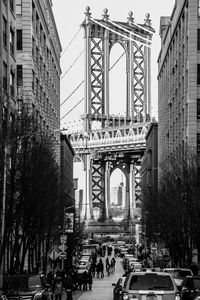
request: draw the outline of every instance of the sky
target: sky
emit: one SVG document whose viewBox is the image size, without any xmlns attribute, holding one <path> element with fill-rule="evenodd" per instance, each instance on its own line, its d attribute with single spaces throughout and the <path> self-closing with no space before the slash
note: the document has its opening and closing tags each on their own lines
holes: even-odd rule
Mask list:
<svg viewBox="0 0 200 300">
<path fill-rule="evenodd" d="M 151 79 L 152 87 L 152 116 L 157 117 L 157 60 L 160 49 L 160 41 L 159 32 L 160 16 L 170 16 L 174 6 L 175 0 L 125 0 L 121 1 L 113 0 L 75 0 L 71 1 L 67 0 L 53 0 L 53 11 L 63 51 L 61 55 L 61 67 L 62 71 L 61 80 L 61 128 L 66 128 L 70 127 L 70 131 L 76 131 L 82 125 L 81 116 L 84 112 L 84 101 L 82 100 L 84 96 L 84 84 L 80 84 L 84 79 L 84 53 L 80 54 L 84 49 L 84 34 L 83 30 L 80 26 L 84 19 L 86 6 L 90 7 L 91 16 L 96 19 L 102 19 L 103 9 L 107 7 L 110 20 L 126 22 L 129 12 L 132 11 L 135 23 L 143 24 L 146 13 L 150 13 L 150 17 L 153 27 L 156 31 L 154 35 L 151 49 L 152 61 L 152 81 Z M 113 70 L 111 76 L 111 84 L 116 87 L 116 80 L 123 81 L 119 78 L 119 74 L 124 72 L 125 60 L 122 59 Z M 118 100 L 118 106 L 112 104 L 115 110 L 110 112 L 117 114 L 123 111 L 123 107 L 119 105 L 124 101 Z M 121 50 L 117 49 L 113 55 L 113 63 L 119 56 Z M 117 94 L 120 99 L 123 98 L 123 88 Z M 113 87 L 110 92 L 112 96 Z M 72 108 L 76 105 L 76 108 Z"/>
</svg>

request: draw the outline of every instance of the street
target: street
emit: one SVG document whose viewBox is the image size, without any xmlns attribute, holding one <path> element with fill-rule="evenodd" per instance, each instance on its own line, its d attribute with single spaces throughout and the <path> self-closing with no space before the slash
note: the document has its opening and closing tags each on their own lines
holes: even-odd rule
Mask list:
<svg viewBox="0 0 200 300">
<path fill-rule="evenodd" d="M 116 258 L 115 272 L 113 274 L 107 275 L 106 271 L 104 271 L 104 278 L 93 278 L 93 283 L 92 290 L 90 291 L 75 291 L 73 295 L 73 300 L 91 300 L 89 299 L 96 300 L 112 300 L 113 298 L 113 288 L 112 283 L 116 283 L 119 277 L 123 274 L 122 259 L 120 258 Z M 104 266 L 104 270 L 105 268 L 105 260 L 106 258 L 107 257 L 103 258 Z M 63 299 L 61 300 L 67 300 L 65 299 L 67 298 Z M 112 258 L 111 256 L 109 259 Z"/>
</svg>

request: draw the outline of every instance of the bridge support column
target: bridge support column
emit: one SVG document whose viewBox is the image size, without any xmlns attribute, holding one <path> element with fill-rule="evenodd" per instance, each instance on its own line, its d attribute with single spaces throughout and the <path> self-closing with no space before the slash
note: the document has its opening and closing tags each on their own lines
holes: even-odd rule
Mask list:
<svg viewBox="0 0 200 300">
<path fill-rule="evenodd" d="M 104 217 L 106 221 L 107 220 L 109 216 L 108 209 L 108 205 L 110 205 L 110 163 L 111 162 L 107 161 L 105 163 L 105 213 Z"/>
<path fill-rule="evenodd" d="M 135 176 L 134 172 L 135 172 L 134 168 L 134 164 L 132 163 L 130 164 L 129 181 L 129 195 L 130 199 L 129 197 L 130 213 L 130 218 L 132 221 L 134 216 L 135 200 Z"/>
<path fill-rule="evenodd" d="M 126 209 L 126 216 L 125 216 L 128 221 L 130 217 L 130 183 L 129 174 L 127 174 L 126 179 L 126 194 L 125 199 L 127 211 Z"/>
<path fill-rule="evenodd" d="M 86 166 L 85 171 L 86 169 L 85 184 L 85 213 L 85 217 L 84 215 L 85 220 L 90 220 L 91 218 L 91 205 L 90 201 L 91 197 L 91 174 L 90 159 L 90 155 L 86 155 Z"/>
</svg>

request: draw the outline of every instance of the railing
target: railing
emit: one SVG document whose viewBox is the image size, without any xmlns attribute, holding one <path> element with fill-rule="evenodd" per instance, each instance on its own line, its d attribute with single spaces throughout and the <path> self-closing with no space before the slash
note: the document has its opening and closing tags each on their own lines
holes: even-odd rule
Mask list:
<svg viewBox="0 0 200 300">
<path fill-rule="evenodd" d="M 110 147 L 125 148 L 123 147 L 136 148 L 145 147 L 146 145 L 145 135 L 146 135 L 148 127 L 148 123 L 142 123 L 136 125 L 134 124 L 127 127 L 120 128 L 116 128 L 93 131 L 89 133 L 85 134 L 85 132 L 81 132 L 74 134 L 70 135 L 70 141 L 75 151 L 78 150 L 90 149 L 106 147 Z"/>
</svg>

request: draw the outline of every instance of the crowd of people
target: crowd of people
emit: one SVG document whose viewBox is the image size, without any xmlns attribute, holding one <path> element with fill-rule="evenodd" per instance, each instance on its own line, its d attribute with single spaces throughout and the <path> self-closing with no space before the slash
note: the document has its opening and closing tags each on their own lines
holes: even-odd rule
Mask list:
<svg viewBox="0 0 200 300">
<path fill-rule="evenodd" d="M 67 272 L 58 269 L 54 275 L 51 270 L 47 275 L 47 282 L 51 285 L 55 300 L 61 300 L 62 296 L 62 292 L 65 291 L 69 293 L 67 300 L 68 299 L 72 299 L 70 295 L 70 291 L 78 290 L 82 290 L 84 291 L 88 290 L 92 290 L 93 278 L 104 278 L 105 274 L 104 273 L 105 271 L 108 277 L 111 274 L 115 271 L 115 265 L 116 261 L 114 256 L 111 258 L 110 256 L 112 255 L 113 249 L 110 245 L 104 245 L 99 248 L 97 252 L 92 254 L 90 258 L 90 266 L 88 270 L 81 273 L 77 271 L 76 266 L 74 266 L 67 270 Z M 102 258 L 107 255 L 106 259 Z"/>
</svg>

